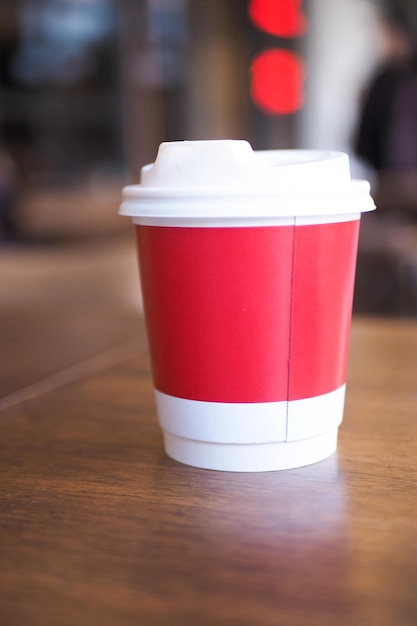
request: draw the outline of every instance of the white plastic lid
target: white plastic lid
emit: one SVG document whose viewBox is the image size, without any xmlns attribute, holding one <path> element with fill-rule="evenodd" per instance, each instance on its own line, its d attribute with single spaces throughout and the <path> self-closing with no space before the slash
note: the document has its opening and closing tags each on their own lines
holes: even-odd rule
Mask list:
<svg viewBox="0 0 417 626">
<path fill-rule="evenodd" d="M 363 180 L 351 180 L 348 155 L 340 152 L 300 150 L 253 151 L 249 143 L 241 140 L 212 140 L 208 141 L 195 141 L 165 142 L 160 145 L 156 161 L 142 168 L 140 184 L 125 187 L 123 191 L 123 202 L 120 209 L 120 214 L 142 218 L 173 218 L 178 219 L 258 217 L 284 217 L 302 215 L 332 215 L 370 211 L 375 208 L 370 192 L 370 184 Z"/>
</svg>

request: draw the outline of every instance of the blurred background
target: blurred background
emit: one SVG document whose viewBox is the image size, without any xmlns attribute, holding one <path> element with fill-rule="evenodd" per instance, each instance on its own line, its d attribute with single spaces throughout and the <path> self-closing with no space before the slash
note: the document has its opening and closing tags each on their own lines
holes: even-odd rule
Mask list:
<svg viewBox="0 0 417 626">
<path fill-rule="evenodd" d="M 0 343 L 5 354 L 14 356 L 2 367 L 3 395 L 124 341 L 136 331 L 140 306 L 134 248 L 130 221 L 117 215 L 122 185 L 138 181 L 141 166 L 154 159 L 159 143 L 165 140 L 224 138 L 248 139 L 254 148 L 319 148 L 341 150 L 350 154 L 352 175 L 369 179 L 380 211 L 363 217 L 354 308 L 355 313 L 417 317 L 417 8 L 415 0 L 249 0 L 0 0 Z"/>
</svg>

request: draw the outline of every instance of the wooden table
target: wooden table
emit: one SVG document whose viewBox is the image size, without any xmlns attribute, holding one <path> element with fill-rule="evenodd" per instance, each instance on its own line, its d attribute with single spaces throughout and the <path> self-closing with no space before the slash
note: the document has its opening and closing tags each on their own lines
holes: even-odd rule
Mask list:
<svg viewBox="0 0 417 626">
<path fill-rule="evenodd" d="M 155 415 L 145 338 L 135 338 L 99 359 L 93 359 L 54 377 L 49 382 L 3 400 L 0 427 L 0 618 L 1 626 L 208 626 L 228 624 L 243 626 L 368 625 L 416 626 L 417 614 L 417 323 L 355 318 L 352 332 L 346 409 L 337 455 L 316 465 L 290 471 L 255 474 L 218 473 L 184 466 L 165 457 Z"/>
</svg>

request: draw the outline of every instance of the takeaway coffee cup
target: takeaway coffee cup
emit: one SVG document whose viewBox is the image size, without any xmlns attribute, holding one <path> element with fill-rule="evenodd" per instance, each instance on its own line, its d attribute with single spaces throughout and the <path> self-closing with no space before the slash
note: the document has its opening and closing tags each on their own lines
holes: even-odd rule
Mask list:
<svg viewBox="0 0 417 626">
<path fill-rule="evenodd" d="M 247 142 L 227 140 L 162 143 L 155 163 L 142 168 L 141 184 L 126 187 L 120 212 L 133 218 L 137 238 L 140 272 L 158 416 L 167 455 L 183 463 L 209 469 L 235 471 L 268 471 L 308 465 L 326 458 L 336 450 L 338 429 L 343 417 L 348 349 L 360 213 L 375 209 L 366 181 L 351 180 L 348 156 L 342 153 L 293 150 L 254 152 Z"/>
</svg>

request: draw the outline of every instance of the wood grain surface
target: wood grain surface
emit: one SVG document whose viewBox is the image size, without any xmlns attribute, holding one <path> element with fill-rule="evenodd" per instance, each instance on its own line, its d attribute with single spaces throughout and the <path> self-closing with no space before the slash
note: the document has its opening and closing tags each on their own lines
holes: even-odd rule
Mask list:
<svg viewBox="0 0 417 626">
<path fill-rule="evenodd" d="M 340 432 L 338 453 L 326 461 L 302 469 L 256 474 L 220 473 L 183 466 L 165 457 L 155 415 L 145 340 L 131 338 L 136 351 L 107 361 L 104 368 L 84 368 L 76 378 L 59 380 L 6 407 L 0 415 L 0 625 L 5 626 L 95 626 L 214 625 L 265 626 L 342 625 L 415 626 L 417 622 L 417 323 L 355 318 L 352 331 L 345 419 Z"/>
<path fill-rule="evenodd" d="M 108 239 L 58 241 L 49 245 L 0 247 L 0 399 L 66 369 L 114 348 L 131 339 L 138 331 L 138 322 L 141 305 L 138 286 L 138 275 L 133 236 Z"/>
</svg>

